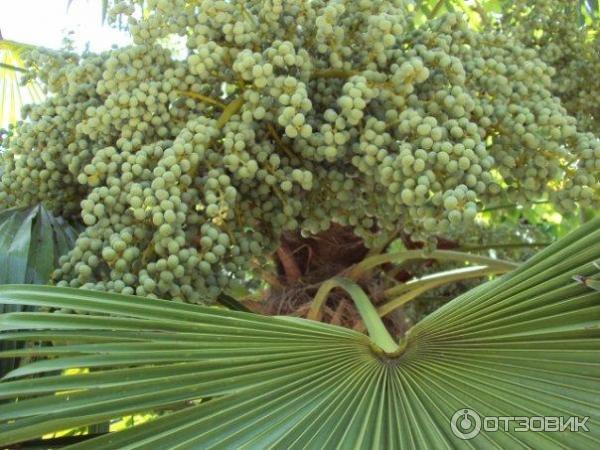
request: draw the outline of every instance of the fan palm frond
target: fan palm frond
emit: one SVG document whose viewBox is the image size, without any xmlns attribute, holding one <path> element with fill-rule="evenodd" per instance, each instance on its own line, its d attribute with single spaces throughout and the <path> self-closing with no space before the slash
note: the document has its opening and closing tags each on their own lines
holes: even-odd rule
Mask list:
<svg viewBox="0 0 600 450">
<path fill-rule="evenodd" d="M 600 293 L 572 279 L 575 275 L 589 277 L 599 273 L 593 262 L 600 258 L 600 219 L 596 219 L 550 246 L 516 270 L 454 299 L 416 325 L 402 341 L 399 352 L 387 353 L 371 338 L 355 331 L 308 320 L 260 315 L 107 293 L 38 286 L 0 286 L 0 303 L 75 310 L 81 314 L 15 313 L 0 316 L 1 340 L 28 342 L 35 347 L 9 352 L 5 356 L 37 356 L 45 359 L 12 371 L 0 385 L 0 397 L 9 400 L 0 411 L 0 443 L 20 442 L 57 430 L 87 425 L 142 411 L 159 411 L 161 416 L 148 423 L 76 444 L 69 449 L 202 449 L 217 448 L 340 449 L 562 448 L 583 449 L 600 447 L 600 428 L 592 426 L 589 432 L 482 432 L 470 440 L 461 441 L 452 431 L 450 419 L 467 408 L 482 416 L 588 416 L 592 425 L 600 420 Z M 62 375 L 66 368 L 93 368 L 93 372 L 76 375 Z M 36 346 L 40 342 L 53 342 L 54 346 Z"/>
</svg>

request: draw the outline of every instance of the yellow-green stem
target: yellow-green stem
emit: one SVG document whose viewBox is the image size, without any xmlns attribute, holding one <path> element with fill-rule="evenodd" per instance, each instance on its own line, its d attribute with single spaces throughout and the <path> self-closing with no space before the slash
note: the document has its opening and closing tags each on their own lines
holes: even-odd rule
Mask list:
<svg viewBox="0 0 600 450">
<path fill-rule="evenodd" d="M 443 5 L 444 4 L 444 0 L 438 0 L 438 1 L 434 6 L 428 15 L 428 19 L 432 19 L 435 18 L 435 17 Z"/>
<path fill-rule="evenodd" d="M 239 111 L 244 103 L 244 98 L 240 94 L 240 96 L 236 98 L 226 105 L 223 111 L 217 121 L 217 127 L 222 128 L 229 120 L 229 119 Z"/>
<path fill-rule="evenodd" d="M 504 268 L 478 267 L 469 267 L 469 268 L 443 272 L 435 275 L 398 286 L 389 289 L 384 292 L 387 297 L 392 297 L 397 296 L 377 309 L 379 315 L 382 317 L 396 309 L 415 299 L 427 291 L 452 282 L 481 277 L 488 275 L 506 273 L 509 269 Z"/>
<path fill-rule="evenodd" d="M 481 245 L 462 245 L 458 247 L 458 250 L 470 252 L 473 251 L 478 251 L 492 249 L 505 249 L 528 248 L 545 247 L 550 245 L 552 242 L 542 242 L 526 243 L 522 242 L 520 243 L 491 244 Z"/>
<path fill-rule="evenodd" d="M 480 263 L 491 267 L 511 270 L 519 266 L 512 262 L 503 260 L 495 259 L 479 255 L 455 251 L 443 250 L 426 251 L 422 250 L 408 250 L 406 251 L 396 252 L 373 256 L 365 259 L 350 269 L 347 276 L 354 280 L 360 279 L 367 272 L 371 269 L 382 264 L 393 263 L 399 263 L 410 260 L 419 259 L 436 259 Z"/>
<path fill-rule="evenodd" d="M 222 109 L 225 109 L 227 105 L 222 102 L 195 92 L 189 91 L 178 91 L 178 93 L 186 97 L 190 98 L 209 104 L 216 106 Z"/>
<path fill-rule="evenodd" d="M 388 332 L 380 318 L 375 308 L 366 294 L 354 281 L 341 277 L 335 277 L 323 283 L 317 292 L 314 298 L 310 309 L 307 318 L 314 320 L 319 320 L 321 309 L 327 298 L 330 291 L 336 288 L 341 288 L 345 290 L 353 300 L 367 330 L 372 342 L 386 354 L 397 354 L 401 349 Z"/>
<path fill-rule="evenodd" d="M 317 70 L 312 73 L 311 76 L 312 79 L 321 78 L 343 78 L 341 79 L 349 78 L 359 73 L 358 71 L 354 70 L 329 69 L 328 69 L 323 70 Z"/>
<path fill-rule="evenodd" d="M 424 276 L 416 280 L 394 286 L 384 291 L 384 295 L 389 298 L 393 298 L 408 291 L 426 286 L 430 288 L 440 286 L 444 284 L 491 275 L 506 273 L 509 269 L 501 268 L 492 268 L 485 266 L 473 266 L 464 268 L 450 270 Z"/>
</svg>

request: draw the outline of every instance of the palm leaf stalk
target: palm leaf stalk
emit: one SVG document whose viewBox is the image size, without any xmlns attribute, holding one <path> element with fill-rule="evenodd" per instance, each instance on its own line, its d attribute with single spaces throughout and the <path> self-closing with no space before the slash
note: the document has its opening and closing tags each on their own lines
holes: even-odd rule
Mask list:
<svg viewBox="0 0 600 450">
<path fill-rule="evenodd" d="M 599 273 L 593 263 L 600 258 L 600 219 L 593 220 L 561 239 L 513 271 L 455 298 L 414 326 L 403 339 L 403 351 L 386 355 L 367 334 L 304 319 L 260 316 L 249 313 L 73 289 L 33 286 L 0 286 L 0 303 L 71 309 L 84 314 L 18 313 L 0 315 L 1 340 L 26 342 L 34 347 L 4 353 L 5 357 L 33 355 L 46 358 L 10 372 L 0 384 L 0 397 L 9 401 L 0 410 L 0 444 L 26 441 L 50 432 L 97 423 L 128 414 L 155 410 L 163 413 L 151 422 L 72 445 L 68 449 L 205 449 L 220 448 L 340 449 L 563 448 L 583 449 L 600 447 L 600 400 L 600 293 L 574 280 L 574 276 L 589 277 Z M 481 416 L 589 416 L 590 432 L 483 432 L 470 440 L 461 440 L 451 432 L 450 417 L 467 407 Z M 94 368 L 91 373 L 64 375 L 60 371 L 78 367 Z M 39 342 L 53 342 L 53 346 L 40 347 Z"/>
</svg>

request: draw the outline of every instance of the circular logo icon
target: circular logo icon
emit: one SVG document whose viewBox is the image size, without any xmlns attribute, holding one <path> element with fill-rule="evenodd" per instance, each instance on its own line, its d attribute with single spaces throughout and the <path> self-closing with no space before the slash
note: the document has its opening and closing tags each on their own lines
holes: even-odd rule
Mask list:
<svg viewBox="0 0 600 450">
<path fill-rule="evenodd" d="M 461 409 L 455 412 L 451 419 L 451 428 L 454 435 L 460 439 L 467 440 L 474 438 L 480 433 L 481 427 L 481 419 L 475 411 L 465 408 L 466 409 Z"/>
</svg>

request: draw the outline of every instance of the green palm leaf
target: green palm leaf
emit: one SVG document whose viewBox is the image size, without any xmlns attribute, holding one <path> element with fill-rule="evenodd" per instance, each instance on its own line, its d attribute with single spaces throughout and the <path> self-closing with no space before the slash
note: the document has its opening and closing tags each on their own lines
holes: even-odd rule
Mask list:
<svg viewBox="0 0 600 450">
<path fill-rule="evenodd" d="M 0 284 L 13 284 L 17 283 L 34 284 L 44 284 L 48 282 L 51 274 L 56 267 L 59 257 L 67 253 L 74 245 L 79 232 L 76 227 L 71 225 L 61 218 L 55 217 L 41 205 L 31 207 L 13 208 L 0 211 Z"/>
<path fill-rule="evenodd" d="M 22 58 L 24 52 L 33 48 L 26 44 L 0 39 L 0 128 L 7 128 L 9 124 L 14 123 L 21 118 L 20 113 L 22 106 L 29 103 L 35 103 L 40 101 L 45 97 L 41 88 L 36 82 L 31 81 L 24 85 L 22 85 L 20 78 L 25 69 L 25 65 Z"/>
<path fill-rule="evenodd" d="M 29 284 L 47 284 L 51 274 L 57 265 L 59 257 L 67 253 L 74 245 L 78 233 L 76 229 L 60 218 L 53 217 L 44 207 L 40 206 L 8 209 L 0 212 L 0 284 L 24 283 Z M 18 365 L 18 359 L 2 359 L 0 363 L 0 377 Z M 0 313 L 17 312 L 27 310 L 21 305 L 0 305 Z M 16 348 L 14 342 L 0 342 L 0 351 Z"/>
<path fill-rule="evenodd" d="M 583 449 L 599 447 L 600 293 L 572 279 L 576 276 L 592 276 L 599 271 L 593 264 L 600 256 L 600 220 L 594 220 L 552 245 L 517 270 L 462 295 L 423 320 L 409 332 L 402 355 L 386 355 L 366 336 L 354 331 L 307 320 L 273 317 L 113 294 L 34 286 L 0 286 L 0 302 L 76 310 L 87 315 L 17 313 L 0 316 L 1 339 L 35 342 L 52 341 L 54 346 L 10 352 L 4 356 L 40 355 L 48 358 L 14 370 L 0 386 L 0 398 L 20 401 L 4 404 L 0 412 L 0 443 L 20 442 L 57 430 L 92 424 L 139 411 L 163 411 L 155 421 L 68 447 L 74 449 L 118 449 L 297 448 L 326 449 L 560 448 Z M 467 407 L 484 416 L 589 416 L 590 432 L 483 432 L 471 440 L 461 441 L 451 433 L 450 417 Z M 76 367 L 95 368 L 92 373 L 64 376 L 59 371 Z M 28 376 L 46 374 L 32 381 Z"/>
</svg>

